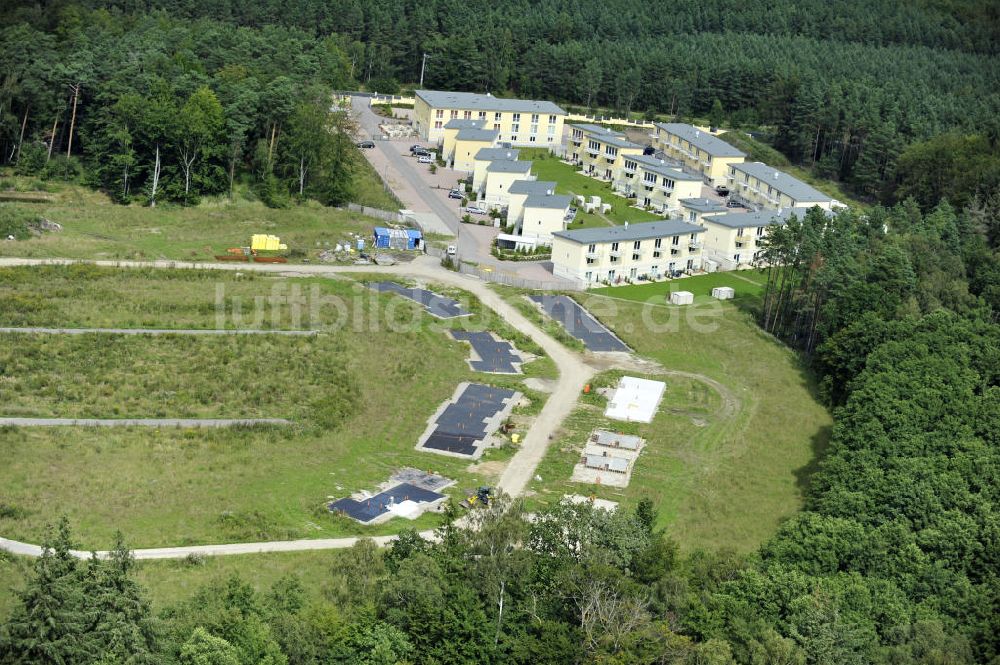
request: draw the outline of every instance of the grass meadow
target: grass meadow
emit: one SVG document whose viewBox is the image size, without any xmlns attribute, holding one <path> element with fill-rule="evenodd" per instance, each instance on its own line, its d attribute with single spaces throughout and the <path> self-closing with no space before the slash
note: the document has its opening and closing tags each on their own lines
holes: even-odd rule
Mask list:
<svg viewBox="0 0 1000 665">
<path fill-rule="evenodd" d="M 757 328 L 745 302 L 706 302 L 687 308 L 648 305 L 587 294 L 576 297 L 639 354 L 659 362 L 665 369 L 702 375 L 723 385 L 725 395 L 700 379 L 675 375 L 631 374 L 665 381 L 668 389 L 653 424 L 620 423 L 603 418 L 605 399 L 598 395 L 584 396 L 551 447 L 538 472 L 543 481 L 530 484 L 534 505 L 551 503 L 567 493 L 592 494 L 632 507 L 641 497 L 651 497 L 659 507 L 659 522 L 685 549 L 726 547 L 747 553 L 773 533 L 780 523 L 800 509 L 808 476 L 829 435 L 831 416 L 815 399 L 813 383 L 797 355 Z M 568 482 L 588 434 L 599 427 L 640 434 L 648 444 L 635 464 L 630 485 L 625 489 Z M 614 384 L 620 372 L 600 374 L 594 384 Z M 667 286 L 658 284 L 610 289 L 616 293 Z"/>
<path fill-rule="evenodd" d="M 523 388 L 520 378 L 474 374 L 466 363 L 470 348 L 444 334 L 449 326 L 493 329 L 507 334 L 527 352 L 540 354 L 523 336 L 500 322 L 488 321 L 480 304 L 467 293 L 440 289 L 463 300 L 474 315 L 456 322 L 439 322 L 409 300 L 372 291 L 351 280 L 257 278 L 247 281 L 228 274 L 199 279 L 199 273 L 88 268 L 83 278 L 89 286 L 75 291 L 74 268 L 9 269 L 0 273 L 0 325 L 166 325 L 180 320 L 193 327 L 213 327 L 217 283 L 247 299 L 271 296 L 276 283 L 308 292 L 315 284 L 324 298 L 341 298 L 348 315 L 343 325 L 311 337 L 247 336 L 212 337 L 93 335 L 76 336 L 4 335 L 0 363 L 0 401 L 4 415 L 135 417 L 282 417 L 294 420 L 291 426 L 199 430 L 128 428 L 7 428 L 0 430 L 0 452 L 8 462 L 0 471 L 0 535 L 37 543 L 46 525 L 61 514 L 68 515 L 84 548 L 106 548 L 119 528 L 135 547 L 390 533 L 405 525 L 428 529 L 437 518 L 428 514 L 414 523 L 398 520 L 371 529 L 326 512 L 325 500 L 373 488 L 403 465 L 432 470 L 458 480 L 451 493 L 492 482 L 514 450 L 510 445 L 488 451 L 478 465 L 413 449 L 429 418 L 461 381 L 477 380 L 522 390 L 528 402 L 514 411 L 513 422 L 523 428 L 540 409 L 544 396 Z M 7 315 L 34 290 L 43 306 L 15 322 Z M 554 377 L 555 367 L 543 356 L 525 367 L 527 376 Z M 53 301 L 46 296 L 45 283 L 52 283 Z"/>
<path fill-rule="evenodd" d="M 5 202 L 1 205 L 62 224 L 63 230 L 20 241 L 0 241 L 0 256 L 78 258 L 114 260 L 211 260 L 229 248 L 249 245 L 251 235 L 256 233 L 277 234 L 288 247 L 292 260 L 313 259 L 321 250 L 349 240 L 352 232 L 368 237 L 376 221 L 348 211 L 325 207 L 310 201 L 281 210 L 270 209 L 248 196 L 239 195 L 231 202 L 227 197 L 207 198 L 199 205 L 190 207 L 164 204 L 151 208 L 136 204 L 125 206 L 112 203 L 105 195 L 79 186 L 56 184 L 48 187 L 51 200 L 37 203 Z M 373 191 L 367 205 L 392 209 L 399 208 L 381 189 L 381 182 L 366 180 L 364 187 Z M 20 179 L 0 176 L 0 189 L 26 184 Z"/>
</svg>

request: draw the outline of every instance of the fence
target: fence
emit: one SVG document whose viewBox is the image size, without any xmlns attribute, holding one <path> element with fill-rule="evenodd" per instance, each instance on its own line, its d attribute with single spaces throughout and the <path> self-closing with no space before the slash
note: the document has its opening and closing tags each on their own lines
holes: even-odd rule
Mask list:
<svg viewBox="0 0 1000 665">
<path fill-rule="evenodd" d="M 615 125 L 647 129 L 652 129 L 656 127 L 653 122 L 644 120 L 638 121 L 628 118 L 615 118 L 604 116 L 595 116 L 571 113 L 566 116 L 566 122 L 577 123 L 589 123 Z"/>
<path fill-rule="evenodd" d="M 390 211 L 374 208 L 353 203 L 348 203 L 346 207 L 349 211 L 375 218 L 391 223 L 402 223 L 404 220 L 399 212 Z"/>
</svg>

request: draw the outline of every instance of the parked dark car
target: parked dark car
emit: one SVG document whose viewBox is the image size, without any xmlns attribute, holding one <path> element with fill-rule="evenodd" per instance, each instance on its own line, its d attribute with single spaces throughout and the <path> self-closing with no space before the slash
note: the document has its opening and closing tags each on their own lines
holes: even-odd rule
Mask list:
<svg viewBox="0 0 1000 665">
<path fill-rule="evenodd" d="M 422 148 L 412 152 L 412 155 L 416 157 L 431 157 L 433 153 Z"/>
<path fill-rule="evenodd" d="M 451 189 L 448 194 L 448 198 L 453 199 L 461 199 L 464 197 L 464 193 L 460 190 L 456 189 Z"/>
<path fill-rule="evenodd" d="M 427 148 L 424 147 L 418 144 L 415 144 L 410 147 L 409 152 L 414 153 L 418 151 L 427 151 Z"/>
<path fill-rule="evenodd" d="M 372 149 L 376 147 L 373 141 L 361 141 L 356 144 L 358 148 L 363 149 Z"/>
<path fill-rule="evenodd" d="M 720 185 L 715 188 L 716 193 L 721 196 L 728 196 L 730 192 L 729 188 L 724 185 Z"/>
<path fill-rule="evenodd" d="M 737 201 L 731 199 L 726 201 L 726 207 L 731 208 L 742 208 L 743 206 Z"/>
</svg>

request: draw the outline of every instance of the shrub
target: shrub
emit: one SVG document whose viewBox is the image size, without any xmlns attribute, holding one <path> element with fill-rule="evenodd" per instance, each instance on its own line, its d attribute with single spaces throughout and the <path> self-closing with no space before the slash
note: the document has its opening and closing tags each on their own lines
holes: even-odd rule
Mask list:
<svg viewBox="0 0 1000 665">
<path fill-rule="evenodd" d="M 30 226 L 35 220 L 35 216 L 27 213 L 10 205 L 0 205 L 0 240 L 13 236 L 15 240 L 24 240 L 31 236 Z"/>
</svg>

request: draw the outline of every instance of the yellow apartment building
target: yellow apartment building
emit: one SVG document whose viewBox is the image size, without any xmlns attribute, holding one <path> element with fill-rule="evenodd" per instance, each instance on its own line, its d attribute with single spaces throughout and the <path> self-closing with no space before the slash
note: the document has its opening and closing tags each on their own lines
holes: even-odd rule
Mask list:
<svg viewBox="0 0 1000 665">
<path fill-rule="evenodd" d="M 518 235 L 537 238 L 541 244 L 551 244 L 553 233 L 565 230 L 573 218 L 570 212 L 572 201 L 572 195 L 547 194 L 529 194 L 523 205 L 523 216 L 517 230 Z"/>
<path fill-rule="evenodd" d="M 608 283 L 619 283 L 627 279 L 659 279 L 675 271 L 698 270 L 702 264 L 702 245 L 700 239 L 705 230 L 699 226 L 676 220 L 665 220 L 612 227 L 602 227 L 553 232 L 552 249 L 553 272 L 555 276 L 571 279 L 587 287 Z"/>
<path fill-rule="evenodd" d="M 702 179 L 652 156 L 639 154 L 626 156 L 612 183 L 614 189 L 629 198 L 634 198 L 637 204 L 661 214 L 681 213 L 681 199 L 698 197 L 701 193 Z"/>
<path fill-rule="evenodd" d="M 703 236 L 704 250 L 703 258 L 707 268 L 722 270 L 732 270 L 748 267 L 758 263 L 762 248 L 761 241 L 767 237 L 770 230 L 776 226 L 784 225 L 793 214 L 801 220 L 810 208 L 801 207 L 776 211 L 738 212 L 704 217 L 701 221 L 701 226 L 706 230 Z"/>
<path fill-rule="evenodd" d="M 499 160 L 491 162 L 487 168 L 482 200 L 491 207 L 501 207 L 507 205 L 509 201 L 509 190 L 513 183 L 519 180 L 531 180 L 535 179 L 531 172 L 532 161 L 511 161 Z"/>
<path fill-rule="evenodd" d="M 482 148 L 475 154 L 473 162 L 473 180 L 472 182 L 473 192 L 477 194 L 484 192 L 486 177 L 486 171 L 489 165 L 495 161 L 514 161 L 518 160 L 519 150 L 510 148 Z"/>
<path fill-rule="evenodd" d="M 681 199 L 679 202 L 681 206 L 682 214 L 682 218 L 686 221 L 693 224 L 700 224 L 707 217 L 720 215 L 728 213 L 729 209 L 725 206 L 713 200 L 699 197 L 695 198 Z"/>
<path fill-rule="evenodd" d="M 484 123 L 481 129 L 497 131 L 499 143 L 515 146 L 547 147 L 552 149 L 561 143 L 566 112 L 554 103 L 545 101 L 498 98 L 488 94 L 423 90 L 416 90 L 414 98 L 414 126 L 422 140 L 433 142 L 442 142 L 444 136 L 445 126 L 450 120 L 480 120 Z"/>
<path fill-rule="evenodd" d="M 730 191 L 730 197 L 751 208 L 770 210 L 779 210 L 787 208 L 818 206 L 828 211 L 839 202 L 798 179 L 761 162 L 749 162 L 731 165 L 727 180 Z"/>
<path fill-rule="evenodd" d="M 466 128 L 458 131 L 455 138 L 454 149 L 451 163 L 454 170 L 472 173 L 475 167 L 475 157 L 481 150 L 496 147 L 498 133 L 492 130 Z"/>
<path fill-rule="evenodd" d="M 685 123 L 655 123 L 655 133 L 650 136 L 654 139 L 654 146 L 669 158 L 677 161 L 688 170 L 701 176 L 705 183 L 711 186 L 725 185 L 731 165 L 743 162 L 746 154 L 708 132 Z"/>
<path fill-rule="evenodd" d="M 569 143 L 566 149 L 566 155 L 569 160 L 582 167 L 584 173 L 608 181 L 614 180 L 617 173 L 621 170 L 625 156 L 641 155 L 644 148 L 628 140 L 624 134 L 594 124 L 569 124 L 570 132 Z"/>
<path fill-rule="evenodd" d="M 508 188 L 508 198 L 507 223 L 515 225 L 515 228 L 519 226 L 524 214 L 524 205 L 529 196 L 536 195 L 554 195 L 557 184 L 555 181 L 521 180 L 517 180 Z"/>
<path fill-rule="evenodd" d="M 441 141 L 439 146 L 440 150 L 440 157 L 450 165 L 454 159 L 455 141 L 457 136 L 460 131 L 464 129 L 482 129 L 485 123 L 480 120 L 466 120 L 457 119 L 448 122 L 445 126 Z"/>
</svg>

